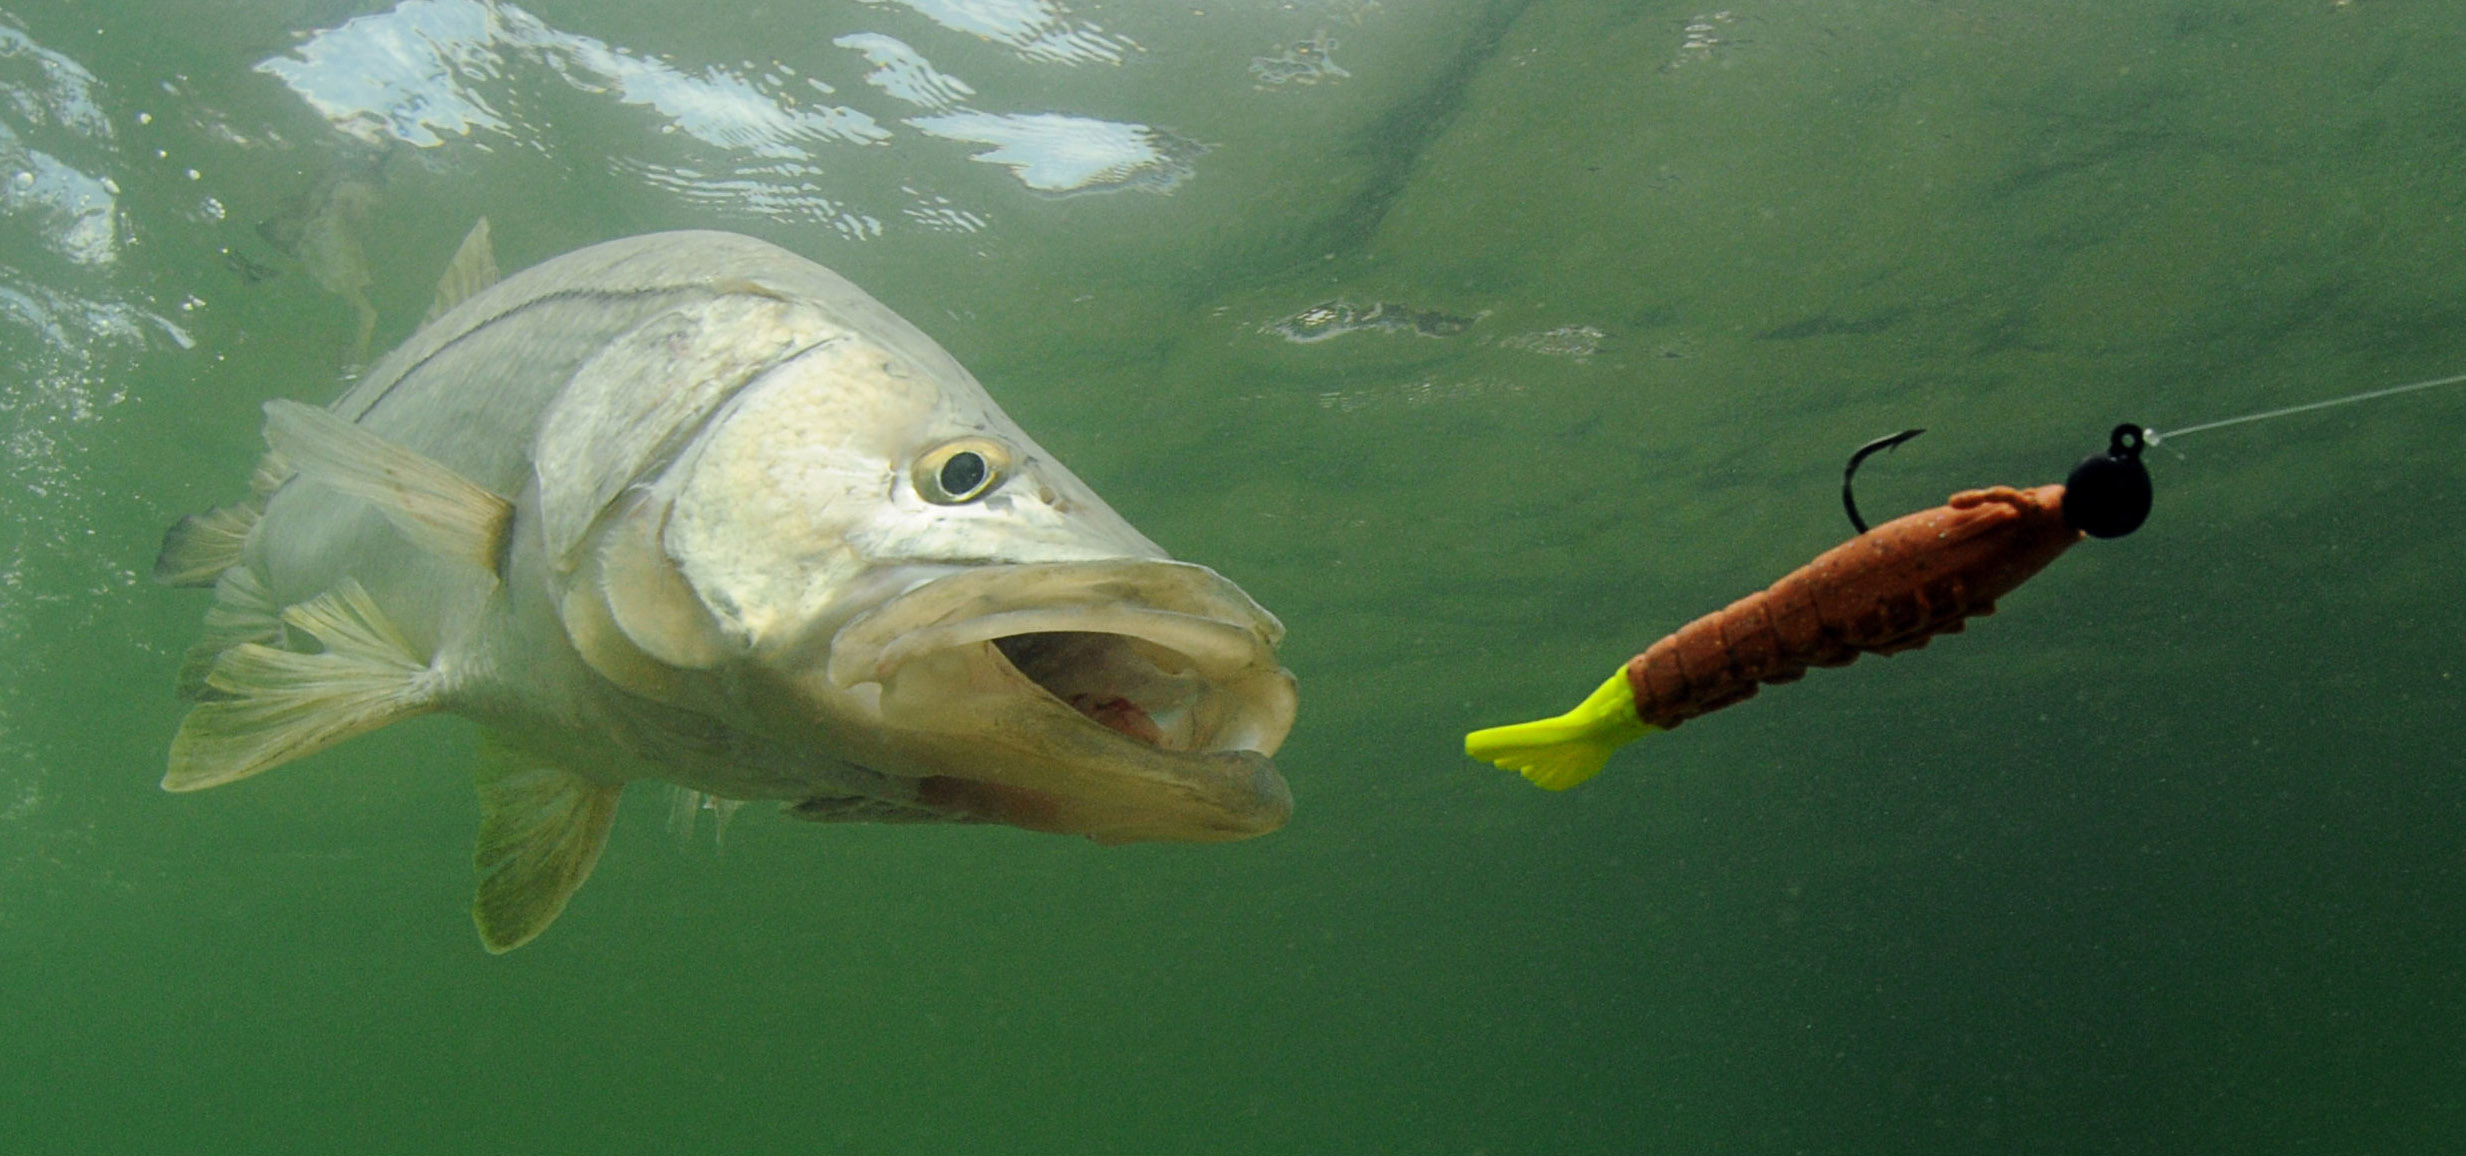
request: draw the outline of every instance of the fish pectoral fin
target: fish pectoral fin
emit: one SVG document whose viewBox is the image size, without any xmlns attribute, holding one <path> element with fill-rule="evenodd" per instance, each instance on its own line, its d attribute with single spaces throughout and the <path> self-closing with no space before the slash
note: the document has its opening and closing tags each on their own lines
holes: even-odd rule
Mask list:
<svg viewBox="0 0 2466 1156">
<path fill-rule="evenodd" d="M 422 323 L 432 322 L 447 311 L 501 279 L 501 274 L 494 257 L 488 218 L 481 215 L 466 235 L 441 276 L 434 297 Z"/>
<path fill-rule="evenodd" d="M 436 709 L 442 678 L 418 656 L 359 584 L 347 579 L 334 590 L 284 611 L 278 621 L 323 643 L 321 653 L 301 653 L 249 640 L 224 649 L 203 678 L 204 692 L 212 696 L 189 712 L 172 742 L 163 788 L 174 791 L 198 790 L 242 779 L 373 729 Z M 243 605 L 232 612 L 243 619 L 249 612 Z"/>
<path fill-rule="evenodd" d="M 442 464 L 392 442 L 327 410 L 278 398 L 265 404 L 267 442 L 291 461 L 302 476 L 374 505 L 412 544 L 439 556 L 467 561 L 494 574 L 501 570 L 513 507 L 510 501 L 472 482 Z"/>
<path fill-rule="evenodd" d="M 272 644 L 281 637 L 280 609 L 256 573 L 247 567 L 235 566 L 224 571 L 215 583 L 216 600 L 205 616 L 203 636 L 185 653 L 178 681 L 179 697 L 193 701 L 208 698 L 210 674 L 225 652 L 244 644 Z"/>
<path fill-rule="evenodd" d="M 501 954 L 529 942 L 553 922 L 593 870 L 611 830 L 623 787 L 597 783 L 491 739 L 485 745 L 477 785 L 483 816 L 473 858 L 478 880 L 472 915 L 488 952 Z"/>
</svg>

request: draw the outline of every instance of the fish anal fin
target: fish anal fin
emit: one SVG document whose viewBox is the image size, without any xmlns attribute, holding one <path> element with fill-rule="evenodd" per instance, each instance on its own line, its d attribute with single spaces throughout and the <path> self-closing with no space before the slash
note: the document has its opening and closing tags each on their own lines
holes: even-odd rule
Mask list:
<svg viewBox="0 0 2466 1156">
<path fill-rule="evenodd" d="M 494 256 L 488 219 L 483 215 L 475 223 L 460 244 L 441 277 L 434 298 L 422 323 L 432 321 L 502 278 Z"/>
<path fill-rule="evenodd" d="M 249 534 L 262 517 L 267 498 L 291 475 L 291 467 L 281 454 L 270 451 L 262 456 L 252 474 L 250 499 L 184 518 L 167 531 L 152 574 L 155 581 L 168 586 L 199 587 L 215 585 L 218 576 L 238 563 Z"/>
<path fill-rule="evenodd" d="M 222 573 L 238 563 L 247 538 L 263 511 L 262 501 L 253 499 L 182 518 L 167 530 L 151 576 L 159 584 L 180 587 L 210 587 Z"/>
<path fill-rule="evenodd" d="M 508 500 L 464 478 L 450 468 L 327 411 L 283 398 L 265 403 L 267 442 L 305 477 L 372 504 L 411 542 L 430 553 L 467 562 L 496 574 L 501 568 L 513 506 Z"/>
<path fill-rule="evenodd" d="M 322 653 L 301 653 L 252 642 L 231 646 L 216 660 L 204 680 L 211 698 L 191 710 L 173 739 L 163 788 L 174 791 L 198 790 L 242 779 L 365 732 L 435 709 L 442 680 L 409 646 L 360 585 L 347 579 L 334 590 L 284 611 L 280 621 L 323 642 Z"/>
<path fill-rule="evenodd" d="M 473 918 L 488 952 L 501 954 L 529 942 L 555 920 L 592 871 L 606 843 L 622 792 L 622 785 L 600 784 L 492 738 L 485 745 L 477 784 L 482 816 L 473 858 L 478 880 L 473 906 Z"/>
</svg>

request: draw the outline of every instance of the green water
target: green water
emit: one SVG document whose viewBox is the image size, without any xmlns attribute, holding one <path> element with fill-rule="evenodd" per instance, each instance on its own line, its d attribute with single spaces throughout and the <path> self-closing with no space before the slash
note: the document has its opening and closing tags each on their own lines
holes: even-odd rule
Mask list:
<svg viewBox="0 0 2466 1156">
<path fill-rule="evenodd" d="M 0 69 L 0 225 L 0 439 L 0 1150 L 34 1152 L 2277 1152 L 2422 1153 L 2466 1145 L 2466 389 L 2206 433 L 2152 452 L 2159 508 L 2136 537 L 2080 547 L 1964 636 L 1808 680 L 1629 748 L 1594 784 L 1554 796 L 1460 756 L 1464 729 L 1562 710 L 1630 653 L 1842 538 L 1835 469 L 1867 437 L 1912 425 L 1932 431 L 1863 475 L 1869 512 L 1911 510 L 1974 483 L 2051 481 L 2123 419 L 2161 428 L 2466 370 L 2466 25 L 2452 5 L 2414 0 L 2053 4 L 1739 0 L 1729 9 L 1580 0 L 1077 4 L 1021 48 L 892 4 L 539 3 L 511 11 L 564 38 L 462 59 L 494 128 L 335 119 L 259 62 L 303 58 L 322 33 L 454 5 L 19 3 Z M 266 397 L 332 398 L 350 351 L 354 309 L 273 237 L 342 179 L 373 194 L 356 220 L 382 349 L 413 328 L 446 254 L 483 212 L 509 269 L 603 238 L 675 226 L 752 231 L 843 270 L 947 344 L 1037 437 L 1168 550 L 1222 569 L 1286 621 L 1304 709 L 1280 762 L 1299 800 L 1286 831 L 1237 846 L 1113 848 L 1005 829 L 819 828 L 748 810 L 719 847 L 670 832 L 659 792 L 636 788 L 596 876 L 549 935 L 505 958 L 482 953 L 468 921 L 472 732 L 421 719 L 237 786 L 174 798 L 154 786 L 180 709 L 170 685 L 205 599 L 142 581 L 166 523 L 242 493 Z M 1202 146 L 1176 184 L 1056 196 L 868 83 L 849 33 L 890 35 L 975 89 L 964 106 L 1151 126 Z M 758 109 L 856 108 L 886 139 L 734 138 L 609 78 L 736 76 Z M 1266 327 L 1331 299 L 1474 319 L 1451 337 L 1371 330 L 1294 344 Z M 1276 84 L 1249 66 L 1317 36 L 1344 74 Z"/>
</svg>

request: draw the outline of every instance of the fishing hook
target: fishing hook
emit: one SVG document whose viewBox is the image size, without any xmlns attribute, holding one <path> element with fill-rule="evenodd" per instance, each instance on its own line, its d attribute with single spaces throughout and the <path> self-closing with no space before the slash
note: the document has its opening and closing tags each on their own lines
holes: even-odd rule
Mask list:
<svg viewBox="0 0 2466 1156">
<path fill-rule="evenodd" d="M 1926 431 L 1922 428 L 1910 429 L 1874 440 L 1862 446 L 1851 455 L 1845 468 L 1842 486 L 1842 500 L 1850 522 L 1859 534 L 1865 534 L 1870 528 L 1861 516 L 1855 503 L 1853 487 L 1854 475 L 1864 459 L 1878 452 L 1893 449 Z"/>
</svg>

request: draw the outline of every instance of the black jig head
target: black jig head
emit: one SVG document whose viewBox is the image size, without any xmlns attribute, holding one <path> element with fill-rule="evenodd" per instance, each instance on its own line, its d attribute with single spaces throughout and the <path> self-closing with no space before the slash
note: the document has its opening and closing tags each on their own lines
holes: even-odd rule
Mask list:
<svg viewBox="0 0 2466 1156">
<path fill-rule="evenodd" d="M 2108 450 L 2083 459 L 2067 477 L 2062 509 L 2066 523 L 2094 538 L 2114 538 L 2128 535 L 2142 525 L 2153 506 L 2153 483 L 2140 458 L 2149 441 L 2146 429 L 2128 422 L 2113 429 Z"/>
</svg>

